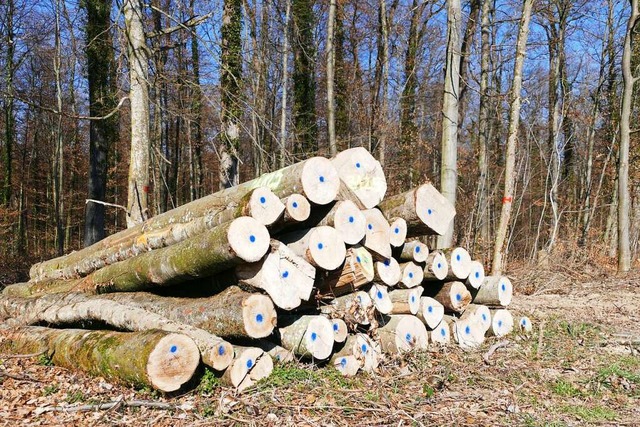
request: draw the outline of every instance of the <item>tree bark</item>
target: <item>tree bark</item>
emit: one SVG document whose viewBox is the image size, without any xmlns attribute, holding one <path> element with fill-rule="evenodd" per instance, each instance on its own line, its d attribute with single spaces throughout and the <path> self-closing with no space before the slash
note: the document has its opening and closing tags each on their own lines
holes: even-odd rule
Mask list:
<svg viewBox="0 0 640 427">
<path fill-rule="evenodd" d="M 445 71 L 442 130 L 440 188 L 443 196 L 455 207 L 456 201 L 457 177 L 458 117 L 460 53 L 461 7 L 459 0 L 447 0 L 447 45 Z M 453 243 L 453 220 L 448 226 L 445 232 L 438 239 L 438 248 L 450 247 Z"/>
<path fill-rule="evenodd" d="M 98 120 L 91 120 L 89 124 L 89 160 L 88 199 L 102 201 L 106 201 L 108 156 L 111 147 L 117 140 L 118 128 L 118 114 L 105 118 L 101 118 L 111 113 L 116 106 L 115 79 L 115 67 L 114 52 L 110 29 L 111 23 L 110 16 L 112 0 L 89 0 L 84 3 L 87 12 L 86 35 L 87 77 L 89 88 L 89 112 L 91 117 L 102 117 Z M 102 203 L 88 202 L 85 209 L 84 246 L 89 246 L 105 237 L 105 207 Z"/>
<path fill-rule="evenodd" d="M 221 189 L 237 186 L 239 182 L 240 129 L 242 117 L 241 99 L 242 95 L 242 41 L 241 37 L 242 27 L 242 0 L 224 0 L 221 33 L 221 63 L 220 80 L 222 96 L 221 106 L 222 128 L 220 148 L 220 167 L 219 176 Z"/>
<path fill-rule="evenodd" d="M 625 36 L 622 59 L 622 65 L 623 87 L 619 129 L 620 133 L 618 171 L 618 272 L 628 272 L 631 268 L 630 231 L 630 201 L 629 178 L 629 157 L 631 126 L 630 122 L 632 106 L 634 85 L 640 76 L 633 76 L 631 60 L 632 54 L 632 42 L 640 14 L 637 0 L 630 0 L 631 9 Z"/>
<path fill-rule="evenodd" d="M 522 74 L 529 28 L 529 24 L 533 0 L 524 0 L 523 9 L 517 39 L 516 54 L 511 92 L 511 100 L 505 171 L 505 182 L 501 213 L 496 235 L 493 259 L 492 274 L 499 275 L 504 266 L 503 262 L 506 252 L 506 239 L 511 213 L 515 183 L 515 162 L 521 100 Z"/>
<path fill-rule="evenodd" d="M 49 357 L 54 365 L 73 370 L 80 369 L 93 375 L 117 380 L 126 384 L 141 387 L 149 386 L 164 392 L 175 391 L 192 378 L 198 366 L 200 357 L 198 349 L 193 341 L 185 335 L 154 330 L 131 333 L 107 331 L 91 331 L 76 329 L 53 329 L 32 326 L 0 332 L 9 339 L 2 353 L 13 354 L 36 353 L 42 352 Z"/>
<path fill-rule="evenodd" d="M 130 83 L 129 97 L 131 108 L 131 142 L 127 204 L 128 213 L 127 218 L 127 228 L 133 227 L 150 217 L 148 202 L 149 189 L 149 168 L 150 160 L 149 149 L 150 145 L 149 132 L 149 122 L 150 118 L 148 84 L 148 51 L 144 29 L 144 3 L 140 0 L 125 0 L 124 5 L 124 12 L 129 65 Z"/>
<path fill-rule="evenodd" d="M 337 153 L 335 111 L 334 81 L 335 77 L 335 48 L 334 44 L 335 30 L 334 32 L 336 17 L 337 0 L 329 0 L 329 8 L 327 28 L 326 57 L 327 113 L 327 127 L 330 153 L 333 158 Z"/>
</svg>

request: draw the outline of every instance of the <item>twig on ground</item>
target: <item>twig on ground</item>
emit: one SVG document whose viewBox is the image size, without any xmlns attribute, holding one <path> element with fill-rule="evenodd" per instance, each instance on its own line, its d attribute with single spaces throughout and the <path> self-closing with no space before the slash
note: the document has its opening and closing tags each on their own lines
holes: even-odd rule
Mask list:
<svg viewBox="0 0 640 427">
<path fill-rule="evenodd" d="M 491 363 L 490 359 L 493 354 L 497 349 L 508 346 L 511 342 L 509 340 L 505 340 L 496 343 L 490 347 L 490 349 L 483 355 L 483 359 L 486 364 L 490 365 Z"/>
<path fill-rule="evenodd" d="M 116 406 L 131 407 L 129 408 L 138 407 L 142 407 L 165 410 L 172 410 L 176 408 L 176 406 L 171 404 L 160 402 L 136 400 L 118 400 L 110 402 L 97 404 L 91 404 L 75 406 L 51 406 L 39 407 L 33 412 L 37 415 L 48 412 L 81 412 L 101 410 L 108 410 Z"/>
<path fill-rule="evenodd" d="M 6 355 L 0 354 L 0 359 L 7 359 L 26 358 L 30 358 L 39 356 L 45 353 L 47 351 L 45 350 L 36 353 L 26 354 Z"/>
</svg>

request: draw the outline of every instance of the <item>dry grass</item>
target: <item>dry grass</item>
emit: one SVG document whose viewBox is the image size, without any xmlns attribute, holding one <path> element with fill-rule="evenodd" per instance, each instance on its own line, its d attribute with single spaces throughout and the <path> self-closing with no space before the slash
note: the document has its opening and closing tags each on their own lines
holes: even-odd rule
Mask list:
<svg viewBox="0 0 640 427">
<path fill-rule="evenodd" d="M 376 375 L 363 374 L 351 379 L 344 378 L 332 369 L 300 364 L 278 366 L 272 376 L 238 397 L 228 388 L 220 387 L 213 376 L 207 375 L 199 388 L 180 396 L 160 396 L 147 390 L 134 391 L 77 373 L 45 365 L 36 359 L 0 359 L 0 425 L 144 425 L 163 426 L 224 425 L 359 425 L 521 425 L 528 426 L 637 425 L 640 414 L 637 402 L 640 397 L 640 308 L 637 299 L 640 288 L 640 273 L 614 278 L 598 276 L 590 278 L 584 268 L 578 275 L 566 263 L 564 268 L 549 266 L 546 281 L 540 281 L 532 295 L 516 295 L 513 306 L 514 313 L 530 315 L 536 326 L 532 337 L 511 336 L 509 345 L 498 349 L 486 364 L 482 356 L 496 340 L 489 338 L 479 351 L 464 352 L 453 346 L 387 360 Z M 115 399 L 124 401 L 112 409 L 81 412 L 48 412 L 36 415 L 37 409 L 53 405 L 73 406 L 108 402 Z M 126 406 L 126 402 L 134 399 L 152 403 L 166 402 L 171 409 Z M 517 287 L 542 273 L 538 271 L 515 275 Z"/>
</svg>

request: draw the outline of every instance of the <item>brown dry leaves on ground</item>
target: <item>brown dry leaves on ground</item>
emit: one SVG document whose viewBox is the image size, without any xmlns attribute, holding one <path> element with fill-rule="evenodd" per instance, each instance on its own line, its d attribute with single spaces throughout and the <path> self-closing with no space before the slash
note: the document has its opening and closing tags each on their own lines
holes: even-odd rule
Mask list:
<svg viewBox="0 0 640 427">
<path fill-rule="evenodd" d="M 333 369 L 297 364 L 276 367 L 272 376 L 242 395 L 236 396 L 231 389 L 219 386 L 215 377 L 207 373 L 198 387 L 183 395 L 163 396 L 148 390 L 134 390 L 83 374 L 50 366 L 40 357 L 0 359 L 0 425 L 49 425 L 72 426 L 125 425 L 130 426 L 267 425 L 325 426 L 330 425 L 454 425 L 465 426 L 488 425 L 560 426 L 583 425 L 640 425 L 640 355 L 640 271 L 621 277 L 586 266 L 565 264 L 518 270 L 512 274 L 518 292 L 511 307 L 516 317 L 527 314 L 535 323 L 532 336 L 511 335 L 508 346 L 497 348 L 487 364 L 482 356 L 499 340 L 490 337 L 478 351 L 464 352 L 456 347 L 437 349 L 386 361 L 376 375 L 361 374 L 352 379 L 345 379 Z"/>
</svg>

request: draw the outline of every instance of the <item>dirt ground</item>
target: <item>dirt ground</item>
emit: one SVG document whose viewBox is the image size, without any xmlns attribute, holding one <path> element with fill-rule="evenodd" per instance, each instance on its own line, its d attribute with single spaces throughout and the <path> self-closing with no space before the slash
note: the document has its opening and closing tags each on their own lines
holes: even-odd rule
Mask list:
<svg viewBox="0 0 640 427">
<path fill-rule="evenodd" d="M 624 276 L 590 270 L 586 267 L 555 266 L 547 269 L 523 269 L 512 272 L 517 293 L 510 308 L 516 317 L 527 315 L 534 321 L 534 332 L 529 336 L 514 334 L 485 361 L 485 355 L 492 346 L 503 339 L 488 338 L 479 350 L 464 352 L 453 346 L 386 360 L 375 375 L 360 374 L 352 379 L 343 378 L 335 370 L 296 363 L 277 367 L 269 378 L 240 396 L 210 377 L 183 394 L 168 396 L 147 390 L 136 390 L 48 365 L 39 357 L 10 358 L 0 355 L 0 426 L 32 425 L 89 426 L 109 425 L 166 426 L 233 425 L 284 425 L 307 426 L 345 425 L 452 425 L 465 426 L 488 425 L 558 426 L 607 425 L 640 425 L 640 270 Z"/>
</svg>

